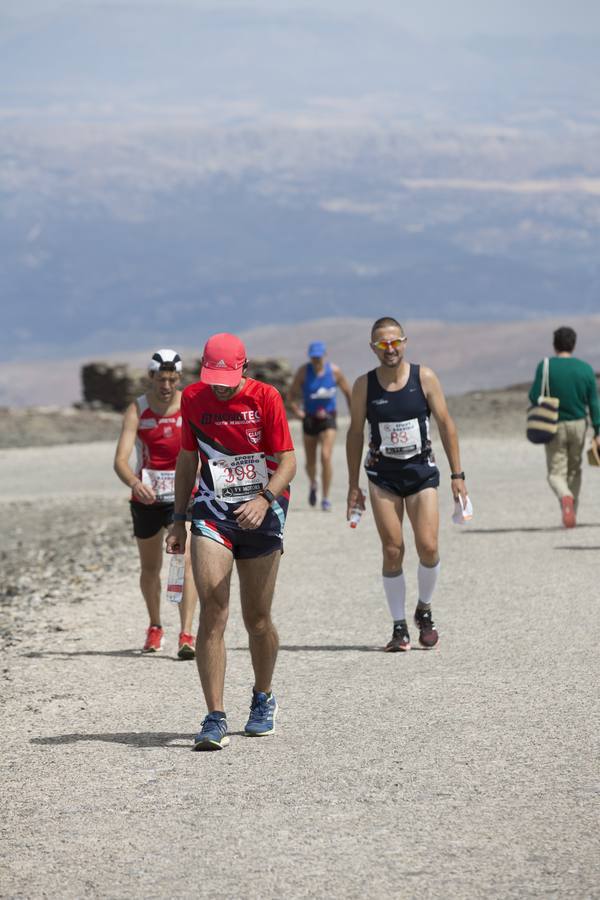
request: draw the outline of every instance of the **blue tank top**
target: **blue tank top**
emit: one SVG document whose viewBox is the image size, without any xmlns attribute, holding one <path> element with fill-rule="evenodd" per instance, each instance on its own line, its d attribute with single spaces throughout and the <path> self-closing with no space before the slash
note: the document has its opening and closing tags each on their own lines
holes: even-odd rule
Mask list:
<svg viewBox="0 0 600 900">
<path fill-rule="evenodd" d="M 337 386 L 334 372 L 330 362 L 325 362 L 324 370 L 319 376 L 315 373 L 312 363 L 308 362 L 306 366 L 306 372 L 303 387 L 305 413 L 312 416 L 325 414 L 330 415 L 336 411 L 336 402 Z"/>
<path fill-rule="evenodd" d="M 430 410 L 420 382 L 420 365 L 410 364 L 409 378 L 405 386 L 399 391 L 387 391 L 380 385 L 375 369 L 368 372 L 367 393 L 367 418 L 369 425 L 369 450 L 365 464 L 367 468 L 382 473 L 391 473 L 406 465 L 418 462 L 433 462 L 429 425 Z"/>
</svg>

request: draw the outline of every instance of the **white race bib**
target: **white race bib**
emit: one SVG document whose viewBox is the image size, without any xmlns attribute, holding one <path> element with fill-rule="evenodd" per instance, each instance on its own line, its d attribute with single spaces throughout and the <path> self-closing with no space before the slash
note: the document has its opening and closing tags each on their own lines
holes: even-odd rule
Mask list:
<svg viewBox="0 0 600 900">
<path fill-rule="evenodd" d="M 174 502 L 175 470 L 155 470 L 142 468 L 142 483 L 150 488 L 154 491 L 157 501 L 163 503 L 170 503 Z"/>
<path fill-rule="evenodd" d="M 421 429 L 417 418 L 399 422 L 383 422 L 379 423 L 381 439 L 380 453 L 384 456 L 395 459 L 406 460 L 419 454 L 422 450 Z"/>
<path fill-rule="evenodd" d="M 251 500 L 265 488 L 269 479 L 266 462 L 265 453 L 255 453 L 253 454 L 226 456 L 209 460 L 216 499 L 226 503 L 237 503 Z"/>
</svg>

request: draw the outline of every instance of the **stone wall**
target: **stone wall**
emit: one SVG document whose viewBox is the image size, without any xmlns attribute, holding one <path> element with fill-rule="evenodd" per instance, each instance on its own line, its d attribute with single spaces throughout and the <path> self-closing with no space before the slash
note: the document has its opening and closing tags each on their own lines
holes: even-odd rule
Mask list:
<svg viewBox="0 0 600 900">
<path fill-rule="evenodd" d="M 84 365 L 81 370 L 83 408 L 104 409 L 123 411 L 133 399 L 145 392 L 148 382 L 148 373 L 144 370 L 130 368 L 125 364 L 112 364 L 98 361 Z M 248 375 L 277 387 L 287 405 L 287 396 L 293 375 L 289 362 L 282 358 L 257 358 L 249 360 Z M 191 365 L 184 368 L 182 375 L 182 386 L 198 381 L 200 367 L 199 358 Z"/>
</svg>

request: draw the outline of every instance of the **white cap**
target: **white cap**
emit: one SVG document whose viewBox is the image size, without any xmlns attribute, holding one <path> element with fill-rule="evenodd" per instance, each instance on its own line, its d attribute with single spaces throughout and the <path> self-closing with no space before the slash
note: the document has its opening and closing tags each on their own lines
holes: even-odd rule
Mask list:
<svg viewBox="0 0 600 900">
<path fill-rule="evenodd" d="M 163 348 L 157 351 L 153 354 L 148 366 L 148 371 L 158 371 L 162 369 L 170 370 L 174 369 L 179 374 L 182 370 L 182 363 L 181 358 L 177 352 L 172 349 Z"/>
</svg>

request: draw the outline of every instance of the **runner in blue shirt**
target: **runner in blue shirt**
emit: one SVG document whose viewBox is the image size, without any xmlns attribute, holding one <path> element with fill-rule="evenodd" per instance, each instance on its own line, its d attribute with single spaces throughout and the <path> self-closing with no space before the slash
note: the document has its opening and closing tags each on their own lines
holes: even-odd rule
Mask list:
<svg viewBox="0 0 600 900">
<path fill-rule="evenodd" d="M 303 423 L 303 436 L 306 460 L 306 471 L 310 482 L 309 501 L 310 506 L 316 506 L 318 486 L 317 477 L 317 450 L 320 446 L 322 494 L 321 507 L 324 511 L 332 510 L 329 495 L 332 478 L 332 455 L 337 426 L 337 392 L 338 386 L 342 391 L 350 408 L 351 390 L 348 382 L 338 366 L 326 360 L 326 345 L 319 340 L 311 343 L 308 349 L 309 362 L 301 366 L 296 373 L 290 391 L 290 405 L 293 412 L 301 418 Z"/>
</svg>

